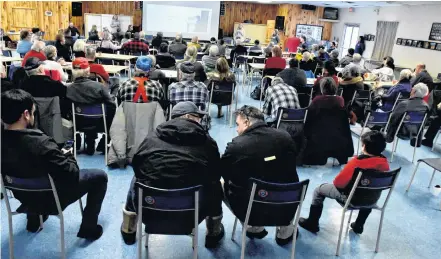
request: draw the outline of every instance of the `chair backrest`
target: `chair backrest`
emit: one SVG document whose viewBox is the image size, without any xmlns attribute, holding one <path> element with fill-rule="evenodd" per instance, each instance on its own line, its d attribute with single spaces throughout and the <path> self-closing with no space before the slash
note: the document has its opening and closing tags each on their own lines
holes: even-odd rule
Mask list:
<svg viewBox="0 0 441 259">
<path fill-rule="evenodd" d="M 304 71 L 306 76 L 306 78 L 315 78 L 315 76 L 313 72 L 309 70 L 308 71 Z"/>
<path fill-rule="evenodd" d="M 416 125 L 420 125 L 424 123 L 427 115 L 427 112 L 421 111 L 409 111 L 408 113 L 407 111 L 403 117 L 402 122 L 403 124 Z"/>
<path fill-rule="evenodd" d="M 399 92 L 397 96 L 394 103 L 394 104 L 392 108 L 392 112 L 394 110 L 397 105 L 401 102 L 409 99 L 410 97 L 410 93 L 404 92 L 406 93 L 403 93 Z"/>
<path fill-rule="evenodd" d="M 48 191 L 52 192 L 52 188 L 51 183 L 48 176 L 45 176 L 33 178 L 22 178 L 10 176 L 3 173 L 2 174 L 2 179 L 4 184 L 4 188 L 16 191 L 31 192 L 48 192 Z"/>
<path fill-rule="evenodd" d="M 265 68 L 263 71 L 263 76 L 275 76 L 280 72 L 284 70 L 285 69 L 275 68 Z"/>
<path fill-rule="evenodd" d="M 253 57 L 252 62 L 252 63 L 256 63 L 263 64 L 265 63 L 265 57 Z"/>
<path fill-rule="evenodd" d="M 248 58 L 242 55 L 235 55 L 235 63 L 238 64 L 246 64 L 248 60 Z"/>
<path fill-rule="evenodd" d="M 258 56 L 262 55 L 262 51 L 249 51 L 248 55 L 251 56 Z"/>
<path fill-rule="evenodd" d="M 8 50 L 2 50 L 2 52 L 3 56 L 7 57 L 11 57 L 11 52 Z"/>
<path fill-rule="evenodd" d="M 149 49 L 149 53 L 152 55 L 157 55 L 158 54 L 158 50 L 154 49 Z"/>
<path fill-rule="evenodd" d="M 226 92 L 230 93 L 234 92 L 235 86 L 236 86 L 236 82 L 223 80 L 221 81 L 212 81 L 212 86 L 213 92 Z"/>
<path fill-rule="evenodd" d="M 173 54 L 173 55 L 176 60 L 180 60 L 184 59 L 184 55 Z"/>
<path fill-rule="evenodd" d="M 105 109 L 104 104 L 95 104 L 91 105 L 77 104 L 72 103 L 72 110 L 74 115 L 92 118 L 101 118 L 105 116 Z"/>
<path fill-rule="evenodd" d="M 394 170 L 385 172 L 375 170 L 371 169 L 366 169 L 356 168 L 347 188 L 351 188 L 349 195 L 346 202 L 346 205 L 358 206 L 359 205 L 363 206 L 376 204 L 376 203 L 381 196 L 381 192 L 386 190 L 390 190 L 386 199 L 384 203 L 383 208 L 387 203 L 389 198 L 397 179 L 399 173 L 401 169 L 401 167 Z"/>
<path fill-rule="evenodd" d="M 371 91 L 369 90 L 356 90 L 354 93 L 351 104 L 353 104 L 353 102 L 357 100 L 364 101 L 370 101 L 371 99 Z"/>
<path fill-rule="evenodd" d="M 249 221 L 248 224 L 254 226 L 282 226 L 289 225 L 294 218 L 297 208 L 304 198 L 309 184 L 309 179 L 300 182 L 292 183 L 272 183 L 253 178 L 249 178 L 249 183 L 250 197 L 248 207 L 248 211 L 250 211 Z"/>
<path fill-rule="evenodd" d="M 344 89 L 342 88 L 338 88 L 336 94 L 336 96 L 342 96 L 343 94 Z"/>
<path fill-rule="evenodd" d="M 142 213 L 142 222 L 146 225 L 145 229 L 147 233 L 156 234 L 189 234 L 194 226 L 195 211 L 200 209 L 200 207 L 196 200 L 200 201 L 199 197 L 202 197 L 201 185 L 182 189 L 160 189 L 144 185 L 144 184 L 138 182 L 135 184 L 138 189 L 139 194 L 141 194 L 142 203 L 137 206 L 141 206 L 144 213 Z M 199 217 L 203 220 L 205 218 Z"/>
<path fill-rule="evenodd" d="M 387 112 L 382 112 L 370 111 L 367 116 L 366 119 L 364 126 L 365 127 L 369 125 L 373 125 L 384 126 L 387 130 L 387 126 L 390 120 L 391 111 Z"/>
<path fill-rule="evenodd" d="M 306 121 L 308 109 L 307 108 L 299 109 L 294 109 L 279 107 L 277 113 L 277 128 L 279 128 L 280 124 L 283 122 L 298 122 L 303 123 Z"/>
</svg>

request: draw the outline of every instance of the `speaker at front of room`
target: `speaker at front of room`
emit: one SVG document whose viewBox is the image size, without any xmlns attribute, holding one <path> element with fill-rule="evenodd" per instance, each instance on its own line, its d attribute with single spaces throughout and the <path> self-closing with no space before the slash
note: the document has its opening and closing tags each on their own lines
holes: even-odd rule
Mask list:
<svg viewBox="0 0 441 259">
<path fill-rule="evenodd" d="M 72 16 L 82 16 L 82 3 L 80 2 L 72 2 Z"/>
<path fill-rule="evenodd" d="M 303 5 L 300 7 L 304 10 L 316 11 L 314 10 L 316 10 L 316 6 L 312 5 Z"/>
<path fill-rule="evenodd" d="M 285 17 L 283 16 L 276 16 L 276 21 L 275 28 L 279 30 L 284 30 L 284 21 Z"/>
</svg>

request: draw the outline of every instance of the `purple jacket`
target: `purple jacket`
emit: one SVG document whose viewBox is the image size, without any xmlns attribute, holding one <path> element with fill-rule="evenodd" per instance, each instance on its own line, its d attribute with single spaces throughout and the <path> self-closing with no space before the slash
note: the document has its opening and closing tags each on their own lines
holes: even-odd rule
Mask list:
<svg viewBox="0 0 441 259">
<path fill-rule="evenodd" d="M 399 81 L 396 86 L 390 88 L 387 93 L 382 96 L 383 103 L 382 110 L 386 111 L 390 111 L 392 109 L 396 99 L 399 93 L 404 94 L 409 94 L 411 91 L 411 85 L 410 80 L 406 79 L 402 79 L 404 80 Z"/>
</svg>

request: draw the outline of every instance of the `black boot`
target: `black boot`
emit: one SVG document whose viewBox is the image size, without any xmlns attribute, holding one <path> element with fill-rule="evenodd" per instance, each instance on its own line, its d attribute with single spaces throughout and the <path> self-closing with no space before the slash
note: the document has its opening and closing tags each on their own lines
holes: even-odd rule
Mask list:
<svg viewBox="0 0 441 259">
<path fill-rule="evenodd" d="M 80 133 L 76 133 L 76 141 L 75 146 L 76 144 L 76 149 L 78 152 L 81 148 L 82 144 L 82 138 Z"/>
<path fill-rule="evenodd" d="M 36 233 L 42 230 L 40 223 L 39 215 L 29 214 L 27 216 L 27 223 L 26 227 L 27 231 L 34 233 Z M 43 215 L 43 222 L 44 222 L 48 219 L 48 215 Z"/>
<path fill-rule="evenodd" d="M 351 223 L 351 225 L 350 225 L 353 231 L 358 234 L 362 234 L 364 225 L 366 221 L 372 210 L 373 209 L 361 209 L 359 212 L 359 213 L 355 222 Z"/>
<path fill-rule="evenodd" d="M 310 213 L 308 218 L 306 219 L 301 217 L 299 220 L 299 225 L 303 228 L 313 233 L 315 233 L 319 232 L 320 228 L 319 227 L 319 220 L 321 216 L 323 208 L 323 205 L 311 205 L 310 208 Z"/>
<path fill-rule="evenodd" d="M 102 235 L 103 233 L 103 229 L 101 225 L 97 225 L 92 227 L 87 227 L 82 224 L 78 233 L 77 232 L 77 237 L 82 238 L 89 240 L 95 240 L 99 239 Z"/>
</svg>

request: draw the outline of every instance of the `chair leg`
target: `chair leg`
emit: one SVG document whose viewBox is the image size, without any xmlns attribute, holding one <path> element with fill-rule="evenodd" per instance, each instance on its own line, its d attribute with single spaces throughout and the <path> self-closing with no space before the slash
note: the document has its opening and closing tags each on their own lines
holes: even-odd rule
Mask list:
<svg viewBox="0 0 441 259">
<path fill-rule="evenodd" d="M 9 258 L 12 259 L 14 258 L 14 252 L 13 229 L 12 216 L 9 212 L 8 214 L 8 218 L 9 232 Z M 8 199 L 7 196 L 6 199 Z M 8 205 L 9 207 L 9 202 Z"/>
<path fill-rule="evenodd" d="M 39 215 L 40 227 L 42 230 L 43 228 L 43 216 L 41 215 Z"/>
<path fill-rule="evenodd" d="M 233 228 L 231 239 L 233 242 L 234 240 L 234 235 L 236 230 L 237 224 L 237 222 L 238 220 L 236 216 L 234 223 Z"/>
<path fill-rule="evenodd" d="M 339 236 L 337 246 L 336 252 L 336 256 L 339 256 L 339 252 L 341 243 L 341 238 L 343 230 L 344 224 L 345 212 L 347 211 L 343 210 L 342 215 L 342 217 L 340 227 Z"/>
<path fill-rule="evenodd" d="M 351 222 L 351 218 L 353 213 L 353 210 L 350 210 L 350 214 L 348 219 L 345 233 L 347 233 L 349 229 L 349 226 Z"/>
<path fill-rule="evenodd" d="M 81 198 L 80 197 L 79 202 L 81 215 L 83 216 L 83 212 L 84 210 Z"/>
<path fill-rule="evenodd" d="M 435 143 L 436 143 L 440 133 L 439 129 L 438 131 L 435 138 L 434 139 L 432 149 L 433 152 L 435 148 Z"/>
<path fill-rule="evenodd" d="M 406 190 L 406 192 L 408 192 L 413 181 L 415 175 L 418 169 L 420 162 L 418 162 L 411 177 L 410 181 Z"/>
<path fill-rule="evenodd" d="M 396 148 L 397 144 L 398 146 L 398 141 L 396 137 L 393 142 L 392 151 L 391 158 L 390 162 L 393 162 L 394 155 Z"/>
<path fill-rule="evenodd" d="M 61 251 L 61 258 L 64 259 L 66 258 L 65 251 L 65 246 L 64 229 L 64 219 L 63 215 L 60 215 L 60 233 L 61 241 L 60 239 Z"/>
<path fill-rule="evenodd" d="M 241 259 L 244 259 L 245 257 L 245 242 L 247 227 L 247 223 L 246 225 L 244 221 L 242 232 L 241 243 Z"/>
<path fill-rule="evenodd" d="M 195 228 L 195 233 L 193 237 L 193 258 L 196 259 L 198 258 L 198 228 Z"/>
<path fill-rule="evenodd" d="M 108 163 L 108 158 L 107 160 L 108 156 L 108 136 L 106 135 L 108 135 L 106 132 L 105 137 L 105 164 L 107 167 Z"/>
<path fill-rule="evenodd" d="M 436 172 L 436 168 L 435 170 L 434 168 L 433 173 L 430 180 L 428 187 L 429 189 L 431 185 L 435 174 Z"/>
<path fill-rule="evenodd" d="M 414 148 L 412 160 L 412 165 L 414 163 L 416 151 L 418 139 L 418 138 L 417 136 L 416 142 Z"/>
<path fill-rule="evenodd" d="M 382 227 L 384 215 L 384 207 L 381 212 L 381 216 L 379 228 L 378 233 L 376 245 L 375 252 L 377 253 L 379 250 L 379 244 L 381 236 Z"/>
</svg>

